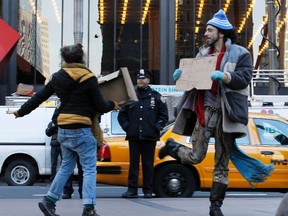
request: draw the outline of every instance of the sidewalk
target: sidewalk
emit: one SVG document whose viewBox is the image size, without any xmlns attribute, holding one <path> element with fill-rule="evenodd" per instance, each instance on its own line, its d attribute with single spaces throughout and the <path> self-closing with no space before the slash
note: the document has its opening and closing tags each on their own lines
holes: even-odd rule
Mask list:
<svg viewBox="0 0 288 216">
<path fill-rule="evenodd" d="M 209 203 L 209 199 L 205 198 L 159 198 L 145 199 L 141 198 L 135 199 L 109 198 L 97 198 L 97 207 L 96 205 L 97 213 L 101 216 L 208 216 Z M 225 216 L 274 216 L 282 198 L 259 198 L 226 198 L 223 205 L 222 210 Z M 37 199 L 1 199 L 0 202 L 1 215 L 10 216 L 20 215 L 23 216 L 38 216 L 42 215 L 40 210 L 38 208 L 38 203 L 42 198 Z M 82 212 L 82 200 L 76 199 L 72 199 L 70 200 L 62 200 L 57 203 L 56 213 L 62 216 L 81 216 Z"/>
</svg>

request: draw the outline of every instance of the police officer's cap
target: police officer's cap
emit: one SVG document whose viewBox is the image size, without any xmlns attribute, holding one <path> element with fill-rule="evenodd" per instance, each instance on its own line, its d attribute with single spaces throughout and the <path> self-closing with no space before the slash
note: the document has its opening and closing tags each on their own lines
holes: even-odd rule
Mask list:
<svg viewBox="0 0 288 216">
<path fill-rule="evenodd" d="M 136 71 L 136 74 L 137 78 L 141 79 L 148 78 L 150 79 L 152 75 L 153 74 L 149 71 L 144 69 L 140 69 L 139 71 Z"/>
</svg>

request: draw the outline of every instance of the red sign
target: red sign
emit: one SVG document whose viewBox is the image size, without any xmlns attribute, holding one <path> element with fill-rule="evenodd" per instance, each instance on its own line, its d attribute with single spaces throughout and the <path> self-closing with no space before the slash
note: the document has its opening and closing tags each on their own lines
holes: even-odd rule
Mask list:
<svg viewBox="0 0 288 216">
<path fill-rule="evenodd" d="M 5 64 L 6 64 L 10 57 L 20 37 L 20 34 L 12 28 L 5 22 L 1 19 L 0 20 L 0 73 L 3 72 Z"/>
</svg>

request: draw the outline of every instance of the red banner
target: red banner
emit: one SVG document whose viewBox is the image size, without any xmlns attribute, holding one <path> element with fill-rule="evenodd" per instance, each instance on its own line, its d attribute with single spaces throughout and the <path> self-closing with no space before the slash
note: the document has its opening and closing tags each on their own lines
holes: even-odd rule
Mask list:
<svg viewBox="0 0 288 216">
<path fill-rule="evenodd" d="M 20 37 L 20 34 L 12 28 L 5 22 L 1 19 L 0 20 L 0 74 L 3 72 L 5 64 L 6 64 L 10 57 Z"/>
</svg>

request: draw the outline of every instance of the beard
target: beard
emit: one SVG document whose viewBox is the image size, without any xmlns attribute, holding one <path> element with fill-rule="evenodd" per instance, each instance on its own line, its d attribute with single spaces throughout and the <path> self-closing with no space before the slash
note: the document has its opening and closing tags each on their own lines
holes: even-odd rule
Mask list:
<svg viewBox="0 0 288 216">
<path fill-rule="evenodd" d="M 219 36 L 218 34 L 216 38 L 210 38 L 208 41 L 206 38 L 206 41 L 205 45 L 211 47 L 215 46 L 215 45 L 219 40 Z"/>
</svg>

